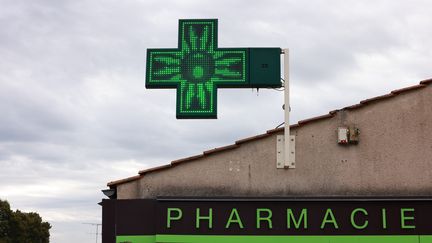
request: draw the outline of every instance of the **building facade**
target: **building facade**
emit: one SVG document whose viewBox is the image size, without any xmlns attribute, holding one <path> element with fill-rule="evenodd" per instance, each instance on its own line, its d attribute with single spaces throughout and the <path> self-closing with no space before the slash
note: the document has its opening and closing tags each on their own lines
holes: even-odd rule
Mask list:
<svg viewBox="0 0 432 243">
<path fill-rule="evenodd" d="M 230 145 L 205 151 L 201 154 L 173 161 L 166 165 L 140 171 L 138 175 L 108 183 L 113 199 L 121 200 L 128 199 L 154 199 L 166 197 L 212 198 L 216 197 L 233 198 L 338 198 L 422 198 L 432 197 L 432 79 L 422 81 L 417 85 L 393 91 L 384 95 L 364 100 L 357 104 L 332 111 L 325 115 L 304 120 L 290 126 L 291 134 L 296 136 L 295 147 L 296 169 L 276 169 L 277 153 L 277 135 L 283 135 L 283 128 L 269 130 L 262 134 L 236 141 Z M 338 132 L 341 128 L 357 132 L 354 143 L 342 144 L 338 142 Z"/>
</svg>

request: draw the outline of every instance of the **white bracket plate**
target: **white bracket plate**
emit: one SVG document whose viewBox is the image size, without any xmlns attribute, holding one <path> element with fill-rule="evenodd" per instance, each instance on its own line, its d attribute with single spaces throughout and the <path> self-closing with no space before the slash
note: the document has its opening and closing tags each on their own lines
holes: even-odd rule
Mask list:
<svg viewBox="0 0 432 243">
<path fill-rule="evenodd" d="M 277 139 L 276 150 L 277 152 L 276 157 L 277 161 L 276 162 L 276 166 L 278 169 L 289 168 L 295 168 L 296 165 L 295 160 L 295 136 L 293 135 L 290 136 L 290 154 L 288 163 L 285 163 L 285 157 L 284 144 L 285 142 L 284 135 L 277 135 Z"/>
</svg>

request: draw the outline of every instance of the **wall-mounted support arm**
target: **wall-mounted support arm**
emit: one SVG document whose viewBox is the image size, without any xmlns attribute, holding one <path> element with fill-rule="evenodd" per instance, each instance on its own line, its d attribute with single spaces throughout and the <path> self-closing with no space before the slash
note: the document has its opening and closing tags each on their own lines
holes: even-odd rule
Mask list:
<svg viewBox="0 0 432 243">
<path fill-rule="evenodd" d="M 282 49 L 282 53 L 284 56 L 284 117 L 284 136 L 277 136 L 277 168 L 295 168 L 295 136 L 290 136 L 290 108 L 289 69 L 289 49 Z"/>
</svg>

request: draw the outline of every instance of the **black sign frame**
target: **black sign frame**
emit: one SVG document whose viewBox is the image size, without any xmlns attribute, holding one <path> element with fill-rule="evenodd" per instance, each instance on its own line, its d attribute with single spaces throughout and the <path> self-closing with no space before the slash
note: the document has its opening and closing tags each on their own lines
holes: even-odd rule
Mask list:
<svg viewBox="0 0 432 243">
<path fill-rule="evenodd" d="M 432 197 L 357 197 L 343 198 L 339 197 L 301 198 L 193 198 L 187 197 L 179 198 L 163 197 L 154 199 L 103 200 L 103 225 L 102 234 L 104 243 L 115 242 L 116 236 L 123 235 L 263 235 L 271 236 L 286 235 L 413 235 L 432 235 Z"/>
</svg>

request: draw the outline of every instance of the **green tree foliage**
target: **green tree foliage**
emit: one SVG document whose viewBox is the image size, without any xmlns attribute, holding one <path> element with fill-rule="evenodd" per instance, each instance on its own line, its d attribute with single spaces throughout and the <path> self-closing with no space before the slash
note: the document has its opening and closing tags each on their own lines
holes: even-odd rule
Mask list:
<svg viewBox="0 0 432 243">
<path fill-rule="evenodd" d="M 0 243 L 9 243 L 10 241 L 8 240 L 9 236 L 10 229 L 9 224 L 12 214 L 9 203 L 6 201 L 1 201 L 0 199 Z"/>
<path fill-rule="evenodd" d="M 33 212 L 29 213 L 22 212 L 18 210 L 12 211 L 8 202 L 0 200 L 0 243 L 48 243 L 50 234 L 49 235 L 49 230 L 52 226 L 47 222 L 43 222 L 41 217 L 36 213 Z"/>
</svg>

